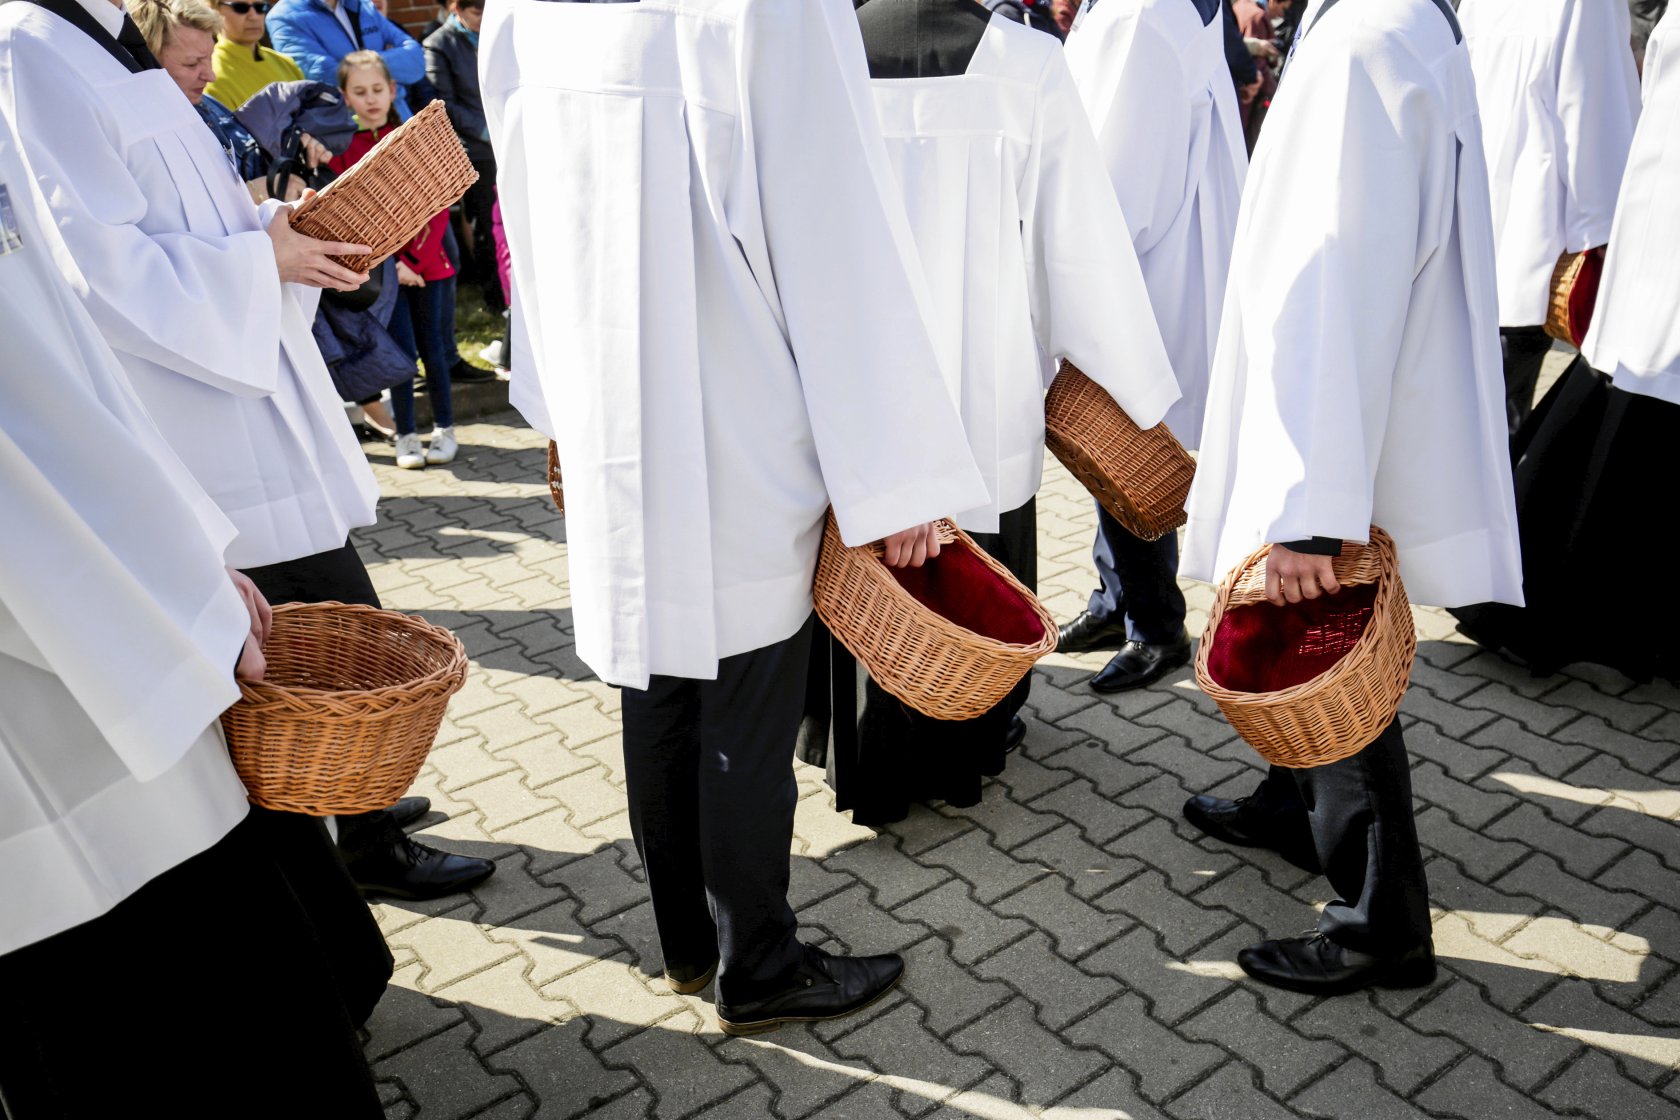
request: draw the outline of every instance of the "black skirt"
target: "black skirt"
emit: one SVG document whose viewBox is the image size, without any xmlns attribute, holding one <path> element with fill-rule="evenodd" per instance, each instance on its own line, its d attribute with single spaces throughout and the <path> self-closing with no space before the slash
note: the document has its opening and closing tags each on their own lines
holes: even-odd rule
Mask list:
<svg viewBox="0 0 1680 1120">
<path fill-rule="evenodd" d="M 1005 741 L 1011 721 L 1028 697 L 1031 677 L 1029 673 L 1004 700 L 979 717 L 961 721 L 936 720 L 908 708 L 870 679 L 850 653 L 818 622 L 811 653 L 806 711 L 799 734 L 798 755 L 805 762 L 824 767 L 839 810 L 852 812 L 855 823 L 872 826 L 904 820 L 914 803 L 936 801 L 963 808 L 979 803 L 984 778 L 1002 773 L 1007 759 Z M 1028 588 L 1036 590 L 1036 506 L 1031 501 L 1001 516 L 999 533 L 969 535 Z"/>
<path fill-rule="evenodd" d="M 0 958 L 0 1114 L 16 1120 L 102 1120 L 122 1116 L 282 1118 L 321 1117 L 377 1119 L 384 1116 L 322 933 L 272 857 L 261 818 L 254 813 L 214 846 L 152 880 L 105 915 Z M 331 851 L 317 848 L 312 857 L 334 863 Z"/>
<path fill-rule="evenodd" d="M 1607 665 L 1637 680 L 1680 676 L 1680 646 L 1672 640 L 1680 610 L 1674 597 L 1631 591 L 1621 574 L 1662 572 L 1673 559 L 1663 551 L 1668 534 L 1649 528 L 1653 504 L 1670 500 L 1680 436 L 1680 405 L 1620 390 L 1578 357 L 1535 409 L 1513 442 L 1515 487 L 1524 571 L 1525 608 L 1488 603 L 1453 610 L 1461 631 L 1486 649 L 1504 650 L 1528 663 L 1538 673 L 1549 673 L 1574 662 Z"/>
</svg>

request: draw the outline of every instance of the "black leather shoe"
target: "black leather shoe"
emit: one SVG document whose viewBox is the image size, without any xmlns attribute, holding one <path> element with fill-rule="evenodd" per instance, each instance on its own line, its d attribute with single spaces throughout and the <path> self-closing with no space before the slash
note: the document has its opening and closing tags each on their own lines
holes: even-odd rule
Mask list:
<svg viewBox="0 0 1680 1120">
<path fill-rule="evenodd" d="M 1152 644 L 1135 641 L 1126 642 L 1108 664 L 1090 680 L 1091 688 L 1100 693 L 1111 693 L 1138 688 L 1150 684 L 1190 661 L 1191 647 L 1188 633 L 1181 633 L 1177 640 L 1168 644 Z"/>
<path fill-rule="evenodd" d="M 1319 932 L 1301 937 L 1266 941 L 1238 952 L 1237 962 L 1247 975 L 1267 985 L 1312 995 L 1326 996 L 1344 994 L 1373 987 L 1401 989 L 1425 987 L 1436 979 L 1436 962 L 1430 942 L 1398 956 L 1378 957 L 1340 946 Z"/>
<path fill-rule="evenodd" d="M 430 812 L 431 804 L 427 797 L 408 797 L 400 799 L 387 809 L 394 824 L 399 828 L 403 828 L 421 819 Z"/>
<path fill-rule="evenodd" d="M 1026 723 L 1017 715 L 1012 718 L 1005 737 L 1005 753 L 1012 753 L 1018 749 L 1024 741 L 1027 731 Z"/>
<path fill-rule="evenodd" d="M 716 973 L 719 962 L 715 959 L 705 966 L 673 964 L 667 965 L 664 972 L 664 977 L 671 990 L 679 994 L 690 995 L 698 993 L 710 984 Z"/>
<path fill-rule="evenodd" d="M 1127 641 L 1124 614 L 1105 619 L 1098 619 L 1085 610 L 1074 619 L 1059 628 L 1057 651 L 1064 653 L 1080 653 L 1103 649 L 1117 649 Z"/>
<path fill-rule="evenodd" d="M 873 1004 L 898 984 L 904 972 L 904 960 L 897 954 L 849 957 L 835 956 L 806 945 L 805 960 L 788 988 L 758 1001 L 732 1005 L 719 1002 L 716 1007 L 722 1032 L 735 1037 L 772 1031 L 784 1023 L 825 1021 L 850 1015 Z"/>
<path fill-rule="evenodd" d="M 1238 846 L 1263 848 L 1275 851 L 1289 862 L 1303 870 L 1316 873 L 1321 870 L 1310 831 L 1303 825 L 1290 826 L 1252 810 L 1250 798 L 1228 800 L 1198 794 L 1186 802 L 1182 811 L 1184 818 L 1210 836 Z"/>
<path fill-rule="evenodd" d="M 379 895 L 407 901 L 433 899 L 466 890 L 486 880 L 495 870 L 494 861 L 484 858 L 463 856 L 438 850 L 398 832 L 393 840 L 360 850 L 343 852 L 345 864 L 363 896 Z"/>
</svg>

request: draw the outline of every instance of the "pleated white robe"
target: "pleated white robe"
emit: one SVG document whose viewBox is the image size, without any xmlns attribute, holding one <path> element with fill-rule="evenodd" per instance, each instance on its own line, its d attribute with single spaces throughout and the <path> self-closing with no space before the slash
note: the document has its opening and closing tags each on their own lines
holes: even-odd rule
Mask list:
<svg viewBox="0 0 1680 1120">
<path fill-rule="evenodd" d="M 965 530 L 996 533 L 1000 514 L 1031 501 L 1040 484 L 1044 457 L 1044 379 L 1066 357 L 1110 393 L 1138 425 L 1152 428 L 1179 395 L 1120 208 L 1106 190 L 1107 176 L 1056 39 L 993 14 L 964 75 L 874 80 L 871 85 L 886 145 L 932 294 L 935 344 L 959 405 L 970 448 L 988 486 L 990 502 L 955 518 Z"/>
<path fill-rule="evenodd" d="M 0 179 L 18 235 L 0 242 L 0 518 L 9 542 L 0 552 L 0 955 L 98 917 L 156 876 L 213 845 L 247 814 L 245 792 L 227 757 L 216 718 L 237 697 L 232 670 L 249 627 L 246 610 L 223 569 L 222 553 L 235 531 L 167 449 L 90 318 L 55 268 L 55 233 L 35 223 L 29 199 L 32 187 L 8 125 L 0 118 Z"/>
<path fill-rule="evenodd" d="M 1596 310 L 1581 352 L 1594 368 L 1610 375 L 1618 388 L 1680 404 L 1680 17 L 1672 6 L 1653 30 L 1647 49 L 1643 81 L 1644 107 L 1633 142 L 1611 233 Z"/>
<path fill-rule="evenodd" d="M 1224 54 L 1223 25 L 1217 17 L 1205 26 L 1192 0 L 1104 0 L 1084 10 L 1066 44 L 1066 60 L 1095 130 L 1111 182 L 1128 224 L 1153 310 L 1183 395 L 1165 417 L 1169 429 L 1190 449 L 1197 447 L 1203 421 L 1209 375 L 1248 159 L 1237 100 Z"/>
<path fill-rule="evenodd" d="M 928 334 L 927 295 L 875 121 L 857 19 L 843 0 L 700 0 L 599 4 L 504 0 L 489 7 L 481 34 L 480 69 L 515 277 L 513 402 L 534 426 L 556 438 L 566 475 L 568 548 L 578 655 L 607 682 L 645 688 L 651 673 L 711 680 L 719 659 L 791 637 L 811 611 L 811 585 L 825 507 L 832 503 L 847 543 L 859 544 L 987 501 Z"/>
<path fill-rule="evenodd" d="M 1560 254 L 1604 245 L 1607 241 L 1639 109 L 1639 80 L 1630 47 L 1631 22 L 1627 0 L 1463 0 L 1459 13 L 1475 77 L 1490 184 L 1497 253 L 1501 326 L 1537 326 L 1546 320 L 1551 276 Z"/>
<path fill-rule="evenodd" d="M 258 210 L 216 140 L 166 72 L 130 73 L 79 29 L 32 3 L 0 5 L 0 108 L 21 138 L 24 162 L 43 191 L 50 216 L 68 248 L 57 264 L 87 307 L 170 445 L 239 531 L 226 556 L 234 567 L 266 565 L 340 547 L 351 528 L 373 523 L 378 490 L 310 333 L 318 292 L 279 281 L 265 224 L 277 204 Z M 103 0 L 81 0 L 97 19 L 117 10 Z"/>
<path fill-rule="evenodd" d="M 1242 205 L 1181 569 L 1192 578 L 1217 581 L 1259 545 L 1324 536 L 1363 542 L 1373 522 L 1393 535 L 1412 602 L 1445 606 L 1491 601 L 1521 603 L 1521 571 L 1504 412 L 1488 193 L 1469 58 L 1436 0 L 1345 0 L 1311 9 L 1257 148 Z"/>
</svg>

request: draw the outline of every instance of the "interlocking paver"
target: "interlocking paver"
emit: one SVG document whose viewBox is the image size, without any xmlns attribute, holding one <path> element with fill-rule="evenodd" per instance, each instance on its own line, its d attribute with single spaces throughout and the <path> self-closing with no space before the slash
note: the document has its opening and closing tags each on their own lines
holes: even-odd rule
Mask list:
<svg viewBox="0 0 1680 1120">
<path fill-rule="evenodd" d="M 669 993 L 625 806 L 619 692 L 594 679 L 573 649 L 564 529 L 541 485 L 543 439 L 504 416 L 460 426 L 465 453 L 449 470 L 395 472 L 387 448 L 374 453 L 387 495 L 380 523 L 356 535 L 384 601 L 456 630 L 473 664 L 414 789 L 435 803 L 422 836 L 443 847 L 500 859 L 500 874 L 465 897 L 375 908 L 399 964 L 395 983 L 371 1021 L 368 1048 L 389 1120 L 563 1118 L 599 1120 L 969 1120 L 1149 1120 L 1302 1116 L 1338 1120 L 1680 1117 L 1680 688 L 1581 664 L 1546 678 L 1466 642 L 1445 613 L 1419 608 L 1420 656 L 1403 708 L 1442 969 L 1431 987 L 1323 1000 L 1254 985 L 1234 964 L 1242 946 L 1309 927 L 1328 884 L 1266 852 L 1200 838 L 1179 813 L 1191 793 L 1248 794 L 1263 766 L 1182 671 L 1149 688 L 1103 697 L 1087 686 L 1107 654 L 1052 655 L 1035 670 L 1026 743 L 972 808 L 914 807 L 906 821 L 871 830 L 834 811 L 820 772 L 801 766 L 790 897 L 813 941 L 835 950 L 904 948 L 909 970 L 900 991 L 856 1018 L 731 1041 L 718 1034 L 711 997 Z M 1040 497 L 1041 599 L 1063 618 L 1082 608 L 1090 586 L 1091 500 L 1052 462 Z M 1193 635 L 1204 623 L 1212 589 L 1186 584 Z"/>
</svg>

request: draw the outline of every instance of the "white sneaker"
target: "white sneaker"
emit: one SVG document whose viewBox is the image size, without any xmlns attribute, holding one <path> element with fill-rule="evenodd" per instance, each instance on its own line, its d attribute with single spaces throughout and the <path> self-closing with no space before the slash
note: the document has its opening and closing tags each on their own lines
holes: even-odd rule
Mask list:
<svg viewBox="0 0 1680 1120">
<path fill-rule="evenodd" d="M 505 352 L 507 348 L 502 339 L 496 339 L 481 349 L 479 353 L 481 360 L 494 367 L 504 365 L 506 361 Z"/>
<path fill-rule="evenodd" d="M 440 465 L 452 462 L 456 457 L 458 446 L 452 427 L 437 427 L 433 432 L 425 456 L 425 463 L 432 465 Z"/>
<path fill-rule="evenodd" d="M 395 446 L 395 461 L 397 466 L 404 469 L 421 469 L 427 464 L 427 455 L 416 432 L 397 436 Z"/>
</svg>

